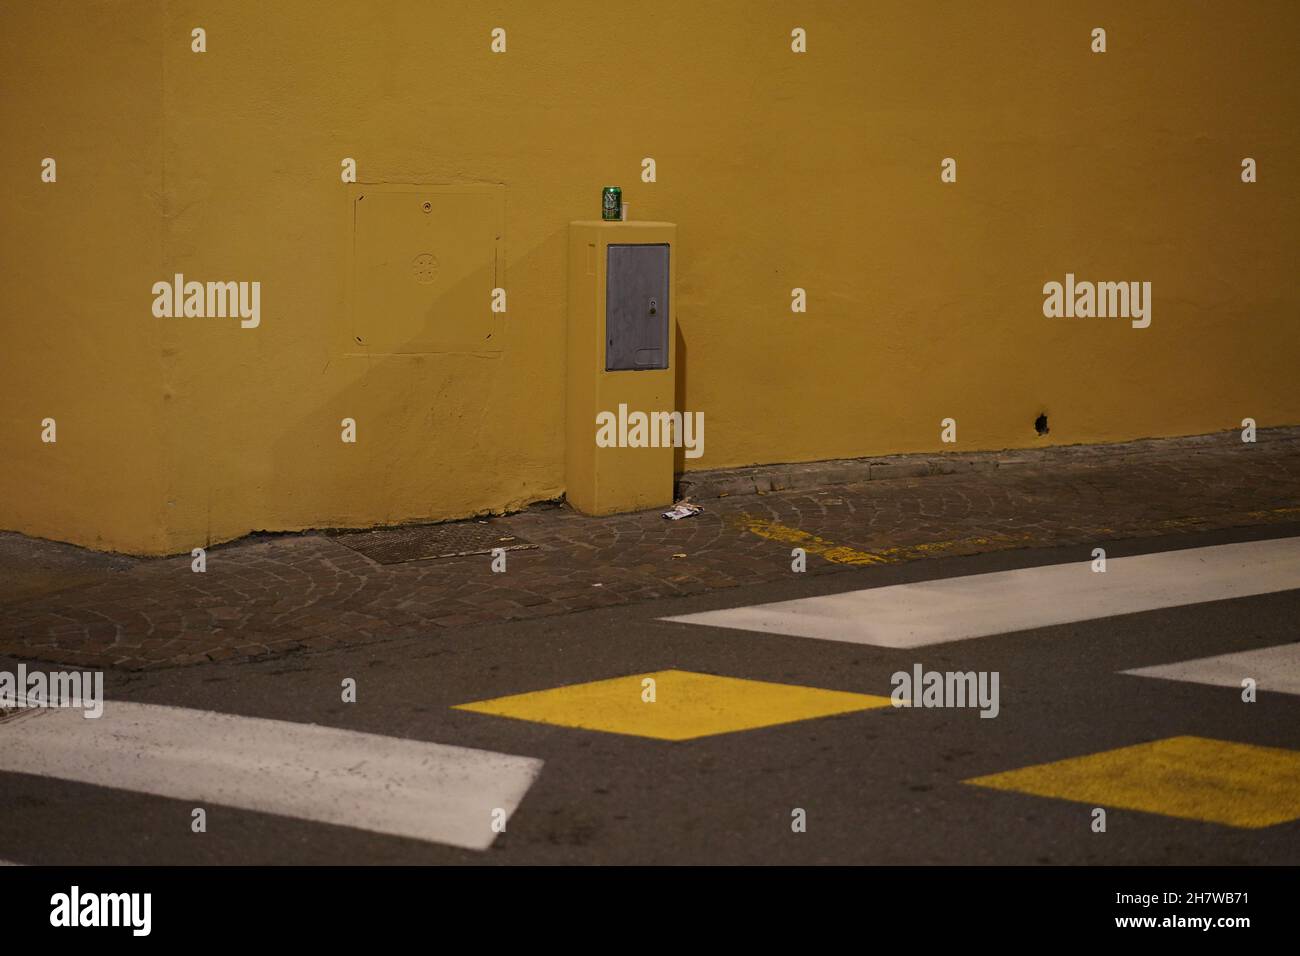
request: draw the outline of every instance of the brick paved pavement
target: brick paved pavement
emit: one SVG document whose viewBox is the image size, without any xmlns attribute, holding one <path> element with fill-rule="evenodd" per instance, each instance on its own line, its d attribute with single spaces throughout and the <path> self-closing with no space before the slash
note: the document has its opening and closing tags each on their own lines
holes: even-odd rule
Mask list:
<svg viewBox="0 0 1300 956">
<path fill-rule="evenodd" d="M 561 506 L 541 506 L 493 523 L 541 547 L 510 553 L 507 573 L 493 574 L 487 555 L 380 566 L 327 536 L 312 533 L 251 538 L 209 550 L 206 574 L 192 573 L 189 556 L 165 559 L 108 558 L 14 535 L 0 535 L 0 570 L 68 565 L 73 568 L 44 590 L 33 583 L 0 592 L 0 654 L 80 666 L 137 669 L 270 655 L 428 634 L 429 630 L 543 616 L 783 579 L 790 575 L 790 548 L 797 544 L 809 549 L 809 574 L 838 573 L 865 564 L 1020 547 L 1069 544 L 1300 520 L 1300 428 L 1262 432 L 1258 444 L 1241 444 L 1236 433 L 1030 456 L 1006 456 L 953 473 L 712 499 L 701 516 L 672 523 L 653 512 L 590 519 Z"/>
</svg>

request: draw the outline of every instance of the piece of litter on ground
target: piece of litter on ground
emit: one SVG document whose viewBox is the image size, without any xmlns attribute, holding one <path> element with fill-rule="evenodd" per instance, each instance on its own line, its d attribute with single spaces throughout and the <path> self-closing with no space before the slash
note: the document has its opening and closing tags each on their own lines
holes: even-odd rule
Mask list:
<svg viewBox="0 0 1300 956">
<path fill-rule="evenodd" d="M 670 510 L 663 513 L 663 517 L 670 520 L 676 520 L 695 515 L 702 511 L 702 506 L 685 501 L 681 501 L 674 505 Z"/>
<path fill-rule="evenodd" d="M 672 554 L 673 558 L 686 558 L 688 555 L 685 553 L 676 553 Z"/>
<path fill-rule="evenodd" d="M 594 583 L 590 586 L 595 587 L 601 587 L 604 585 L 601 583 Z"/>
</svg>

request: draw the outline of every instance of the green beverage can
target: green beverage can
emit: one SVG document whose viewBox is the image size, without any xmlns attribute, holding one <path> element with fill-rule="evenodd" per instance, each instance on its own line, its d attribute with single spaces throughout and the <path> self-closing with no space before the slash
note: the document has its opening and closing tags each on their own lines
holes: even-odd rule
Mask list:
<svg viewBox="0 0 1300 956">
<path fill-rule="evenodd" d="M 602 195 L 602 220 L 611 221 L 622 220 L 622 207 L 621 188 L 616 186 L 608 186 L 603 188 Z"/>
</svg>

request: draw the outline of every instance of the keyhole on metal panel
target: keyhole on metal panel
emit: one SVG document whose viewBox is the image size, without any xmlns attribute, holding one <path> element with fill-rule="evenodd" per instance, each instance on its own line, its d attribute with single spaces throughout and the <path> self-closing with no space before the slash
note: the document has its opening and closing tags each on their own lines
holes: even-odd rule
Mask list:
<svg viewBox="0 0 1300 956">
<path fill-rule="evenodd" d="M 657 301 L 654 297 L 649 300 L 649 314 L 653 315 L 657 314 Z"/>
</svg>

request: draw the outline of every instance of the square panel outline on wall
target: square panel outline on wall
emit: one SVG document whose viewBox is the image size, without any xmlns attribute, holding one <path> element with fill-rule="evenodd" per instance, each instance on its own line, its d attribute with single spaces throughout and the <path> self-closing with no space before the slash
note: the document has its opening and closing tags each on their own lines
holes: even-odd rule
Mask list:
<svg viewBox="0 0 1300 956">
<path fill-rule="evenodd" d="M 371 184 L 351 184 L 347 271 L 345 356 L 455 354 L 496 354 L 502 352 L 505 314 L 491 311 L 492 289 L 505 287 L 504 227 L 506 187 L 502 184 Z"/>
</svg>

